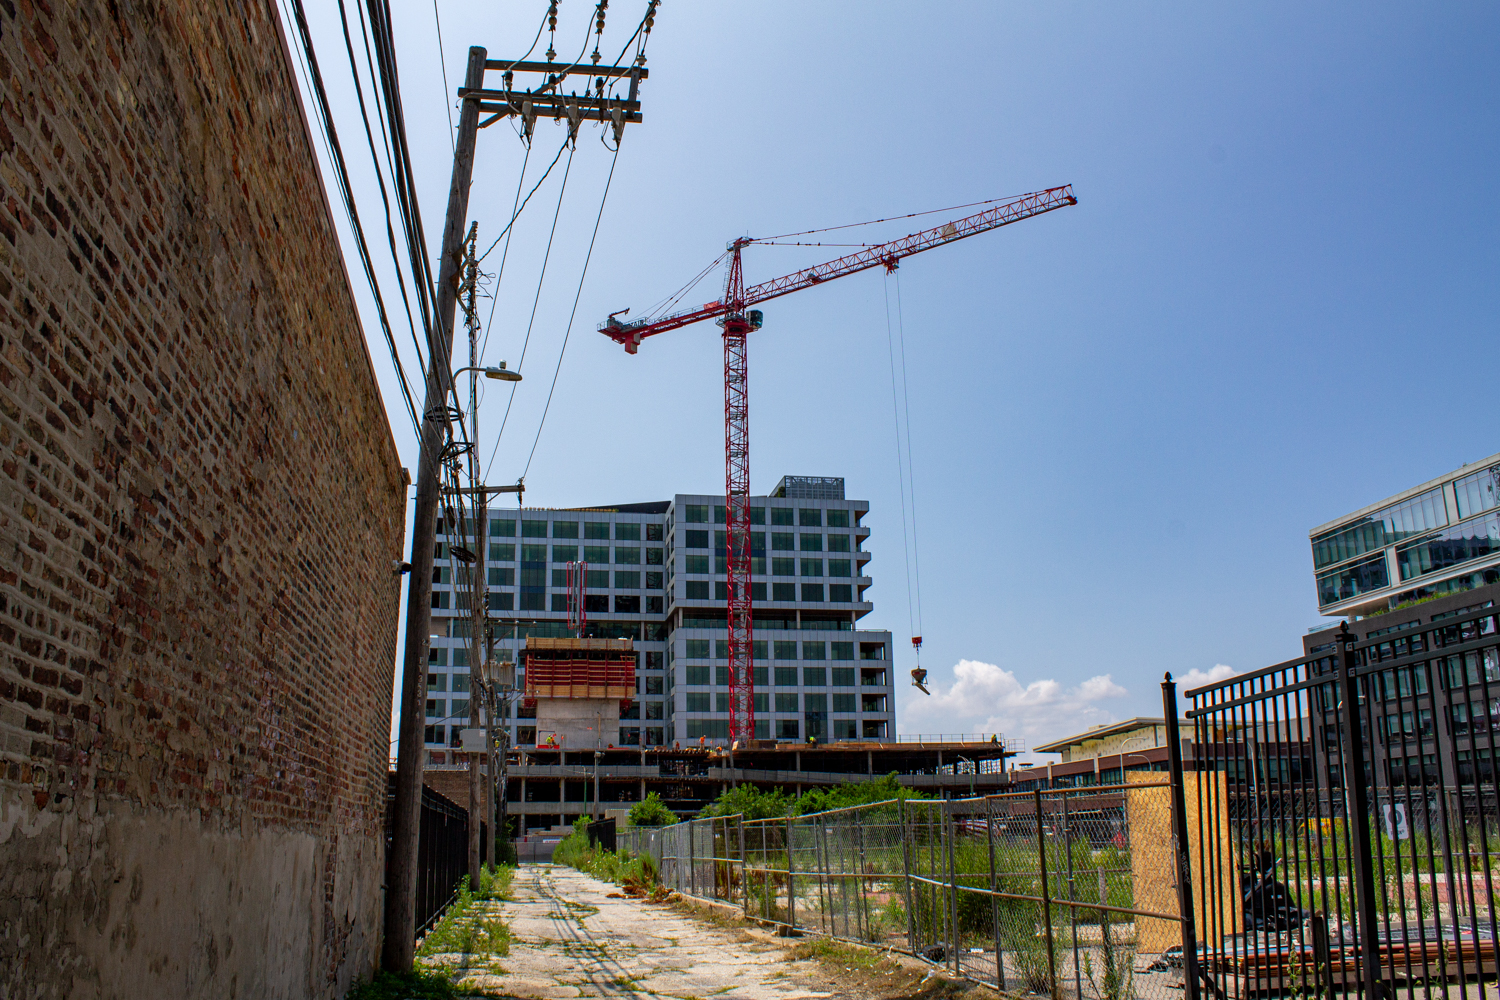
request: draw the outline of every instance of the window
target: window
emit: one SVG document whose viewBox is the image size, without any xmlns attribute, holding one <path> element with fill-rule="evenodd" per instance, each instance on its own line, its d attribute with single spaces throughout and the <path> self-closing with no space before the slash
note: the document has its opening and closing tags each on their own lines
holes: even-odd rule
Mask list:
<svg viewBox="0 0 1500 1000">
<path fill-rule="evenodd" d="M 640 547 L 616 546 L 614 550 L 614 564 L 619 565 L 641 565 L 641 551 Z"/>
<path fill-rule="evenodd" d="M 795 693 L 777 693 L 775 696 L 775 711 L 779 713 L 794 713 L 798 711 L 798 695 Z"/>
<path fill-rule="evenodd" d="M 853 602 L 852 586 L 847 584 L 829 584 L 829 602 L 849 603 Z"/>
<path fill-rule="evenodd" d="M 511 519 L 495 519 L 490 521 L 490 537 L 515 537 L 515 520 Z"/>
<path fill-rule="evenodd" d="M 487 571 L 488 582 L 489 586 L 514 586 L 514 568 L 489 567 Z"/>
<path fill-rule="evenodd" d="M 616 590 L 640 590 L 640 578 L 641 574 L 637 571 L 615 571 L 614 576 L 614 585 Z"/>
<path fill-rule="evenodd" d="M 796 561 L 794 558 L 782 557 L 776 557 L 771 560 L 772 564 L 772 575 L 777 576 L 796 576 Z"/>
<path fill-rule="evenodd" d="M 450 601 L 451 596 L 449 592 L 434 592 L 432 595 L 432 608 L 443 610 L 449 609 Z"/>
<path fill-rule="evenodd" d="M 659 566 L 664 564 L 664 550 L 660 548 L 646 548 L 646 564 Z"/>
<path fill-rule="evenodd" d="M 554 521 L 552 524 L 552 538 L 561 538 L 574 539 L 578 538 L 578 522 L 574 521 Z"/>
<path fill-rule="evenodd" d="M 640 745 L 640 733 L 639 729 L 631 728 L 632 729 L 619 728 L 619 746 L 636 746 Z"/>
<path fill-rule="evenodd" d="M 699 659 L 706 659 L 710 657 L 710 639 L 687 639 L 685 645 L 685 657 Z"/>
<path fill-rule="evenodd" d="M 756 715 L 764 715 L 769 713 L 770 709 L 769 694 L 762 692 L 757 692 L 753 694 L 753 709 Z"/>
<path fill-rule="evenodd" d="M 660 701 L 649 701 L 645 703 L 645 709 L 644 718 L 647 720 L 659 720 L 664 719 L 664 707 L 665 703 Z"/>
<path fill-rule="evenodd" d="M 853 668 L 847 668 L 835 667 L 831 669 L 832 679 L 832 685 L 835 687 L 852 687 L 856 686 L 855 672 Z"/>
<path fill-rule="evenodd" d="M 659 695 L 663 694 L 664 677 L 652 677 L 648 676 L 645 679 L 644 693 L 648 695 Z"/>
<path fill-rule="evenodd" d="M 774 667 L 775 677 L 775 686 L 780 687 L 798 687 L 798 670 L 794 667 Z"/>
<path fill-rule="evenodd" d="M 822 527 L 822 511 L 819 509 L 799 509 L 798 514 L 798 521 L 800 526 L 809 526 Z"/>
<path fill-rule="evenodd" d="M 510 562 L 515 561 L 515 544 L 490 543 L 488 559 L 493 562 Z"/>
<path fill-rule="evenodd" d="M 852 661 L 854 657 L 853 643 L 835 641 L 831 643 L 831 659 L 836 660 L 847 660 Z"/>
<path fill-rule="evenodd" d="M 611 537 L 610 530 L 610 524 L 606 521 L 584 522 L 584 538 L 592 540 L 606 540 Z"/>
<path fill-rule="evenodd" d="M 649 590 L 659 590 L 663 589 L 663 574 L 660 572 L 647 572 L 645 575 L 645 588 Z"/>
<path fill-rule="evenodd" d="M 1318 575 L 1317 580 L 1319 605 L 1323 606 L 1387 587 L 1389 583 L 1385 555 L 1381 553 L 1371 558 L 1328 573 Z"/>
<path fill-rule="evenodd" d="M 794 641 L 775 640 L 774 643 L 774 659 L 797 659 L 797 643 Z"/>
<path fill-rule="evenodd" d="M 837 713 L 852 713 L 856 711 L 856 695 L 852 693 L 834 693 L 832 696 L 833 711 Z"/>
<path fill-rule="evenodd" d="M 802 672 L 803 674 L 803 687 L 827 687 L 826 668 L 822 667 L 804 667 Z"/>
<path fill-rule="evenodd" d="M 424 731 L 424 741 L 429 744 L 444 744 L 446 736 L 446 727 L 441 725 L 427 725 Z"/>
<path fill-rule="evenodd" d="M 716 601 L 726 601 L 729 599 L 728 590 L 728 586 L 726 582 L 720 581 L 715 583 L 714 592 Z"/>
<path fill-rule="evenodd" d="M 864 712 L 871 712 L 878 713 L 886 711 L 886 696 L 882 694 L 880 695 L 867 695 L 861 696 L 861 710 Z"/>
<path fill-rule="evenodd" d="M 684 533 L 684 540 L 683 544 L 684 548 L 701 549 L 705 549 L 709 548 L 709 534 L 707 530 L 686 530 Z"/>
<path fill-rule="evenodd" d="M 512 593 L 493 593 L 488 595 L 488 608 L 492 611 L 510 611 L 514 610 L 513 606 L 514 596 Z"/>
<path fill-rule="evenodd" d="M 637 595 L 616 595 L 614 599 L 614 612 L 619 613 L 627 613 L 636 614 L 640 613 L 641 598 Z M 633 576 L 636 574 L 627 574 Z"/>
<path fill-rule="evenodd" d="M 708 505 L 684 505 L 684 512 L 682 520 L 686 523 L 708 523 Z"/>
<path fill-rule="evenodd" d="M 438 567 L 434 566 L 432 577 L 432 583 L 437 584 L 451 584 L 451 571 L 449 567 Z"/>
<path fill-rule="evenodd" d="M 721 524 L 726 523 L 726 508 L 722 505 L 714 505 L 714 523 Z"/>
<path fill-rule="evenodd" d="M 709 585 L 708 581 L 686 581 L 684 600 L 709 600 Z"/>
<path fill-rule="evenodd" d="M 690 692 L 685 694 L 685 711 L 706 713 L 711 711 L 711 693 L 694 693 Z"/>
<path fill-rule="evenodd" d="M 664 598 L 660 596 L 648 596 L 646 599 L 646 614 L 660 614 L 664 613 Z"/>
<path fill-rule="evenodd" d="M 777 722 L 778 734 L 778 738 L 785 740 L 792 740 L 794 741 L 799 739 L 799 721 L 795 719 L 782 719 Z"/>
<path fill-rule="evenodd" d="M 828 575 L 835 577 L 848 577 L 852 576 L 851 567 L 851 561 L 847 559 L 830 559 L 828 562 Z"/>
<path fill-rule="evenodd" d="M 714 671 L 715 685 L 721 687 L 727 687 L 729 683 L 729 675 L 727 666 L 715 666 Z"/>
<path fill-rule="evenodd" d="M 441 693 L 446 691 L 447 674 L 432 673 L 428 675 L 427 689 L 429 693 Z"/>
<path fill-rule="evenodd" d="M 427 699 L 426 704 L 426 716 L 429 718 L 443 718 L 446 714 L 446 701 L 443 699 Z"/>
<path fill-rule="evenodd" d="M 804 711 L 811 713 L 817 712 L 820 713 L 827 711 L 827 695 L 823 693 L 808 693 L 803 696 L 804 706 Z"/>
<path fill-rule="evenodd" d="M 840 534 L 829 534 L 827 537 L 827 550 L 831 552 L 850 552 L 850 540 L 848 535 Z"/>
<path fill-rule="evenodd" d="M 563 588 L 568 586 L 566 569 L 553 569 L 551 572 L 551 587 Z"/>
<path fill-rule="evenodd" d="M 463 717 L 469 715 L 469 699 L 453 699 L 450 704 L 450 714 L 454 717 Z"/>
<path fill-rule="evenodd" d="M 826 659 L 826 643 L 822 641 L 802 641 L 802 658 L 805 660 L 822 660 Z"/>
<path fill-rule="evenodd" d="M 641 540 L 641 524 L 634 522 L 617 522 L 615 525 L 615 537 L 618 540 L 637 541 Z"/>
<path fill-rule="evenodd" d="M 751 507 L 750 512 L 750 523 L 764 525 L 766 522 L 765 511 L 765 507 Z"/>
<path fill-rule="evenodd" d="M 586 595 L 584 599 L 584 607 L 586 612 L 591 614 L 596 613 L 608 613 L 609 609 L 609 599 L 608 595 Z"/>
<path fill-rule="evenodd" d="M 830 509 L 826 511 L 828 527 L 849 527 L 849 511 L 846 509 Z"/>
<path fill-rule="evenodd" d="M 696 574 L 706 574 L 710 572 L 708 555 L 687 555 L 683 557 L 684 563 L 683 573 Z"/>
<path fill-rule="evenodd" d="M 771 537 L 772 549 L 790 551 L 795 549 L 795 538 L 792 532 L 772 532 Z"/>
<path fill-rule="evenodd" d="M 794 510 L 790 508 L 775 507 L 771 509 L 771 521 L 772 525 L 784 525 L 789 526 L 794 524 Z"/>
<path fill-rule="evenodd" d="M 663 525 L 658 523 L 646 524 L 646 541 L 663 541 Z"/>
<path fill-rule="evenodd" d="M 583 560 L 589 563 L 596 564 L 608 564 L 610 561 L 610 551 L 608 546 L 583 546 Z"/>
<path fill-rule="evenodd" d="M 822 584 L 801 584 L 801 600 L 806 603 L 821 603 L 824 599 L 824 589 Z"/>
<path fill-rule="evenodd" d="M 553 593 L 550 598 L 551 602 L 551 610 L 554 612 L 568 612 L 569 608 L 570 596 L 566 593 Z"/>
<path fill-rule="evenodd" d="M 1467 561 L 1491 555 L 1500 550 L 1500 511 L 1484 517 L 1459 524 L 1445 531 L 1398 548 L 1397 559 L 1401 580 L 1407 580 L 1449 568 Z"/>
<path fill-rule="evenodd" d="M 772 583 L 772 600 L 783 602 L 796 602 L 796 584 L 792 583 Z"/>
<path fill-rule="evenodd" d="M 819 559 L 804 559 L 800 559 L 801 567 L 801 575 L 805 577 L 823 577 L 823 560 Z"/>
<path fill-rule="evenodd" d="M 469 652 L 468 648 L 457 647 L 451 650 L 451 664 L 455 667 L 468 667 L 467 659 Z"/>
<path fill-rule="evenodd" d="M 590 590 L 608 590 L 610 585 L 610 572 L 606 570 L 596 570 L 590 569 L 585 572 L 585 587 Z"/>
<path fill-rule="evenodd" d="M 769 675 L 769 667 L 753 667 L 753 683 L 756 688 L 764 689 L 770 686 Z"/>
<path fill-rule="evenodd" d="M 714 640 L 715 654 L 715 659 L 727 659 L 729 656 L 728 640 Z"/>
<path fill-rule="evenodd" d="M 523 545 L 521 548 L 521 559 L 523 563 L 532 563 L 543 564 L 547 562 L 547 545 Z"/>
<path fill-rule="evenodd" d="M 428 661 L 430 665 L 437 665 L 442 666 L 447 665 L 447 655 L 448 651 L 446 648 L 434 647 L 429 649 L 429 657 Z"/>
<path fill-rule="evenodd" d="M 554 563 L 564 563 L 578 561 L 578 547 L 575 545 L 553 545 L 551 551 L 552 555 L 550 560 Z"/>
<path fill-rule="evenodd" d="M 1439 487 L 1312 540 L 1314 567 L 1319 569 L 1372 551 L 1448 524 L 1442 488 Z"/>
<path fill-rule="evenodd" d="M 752 601 L 766 601 L 766 584 L 763 582 L 753 582 L 751 584 L 751 597 Z"/>
<path fill-rule="evenodd" d="M 646 743 L 647 746 L 659 746 L 664 745 L 665 739 L 665 729 L 662 727 L 647 727 L 645 731 Z"/>
<path fill-rule="evenodd" d="M 800 535 L 800 547 L 801 551 L 810 552 L 821 552 L 823 549 L 823 536 L 820 534 L 814 534 L 804 533 Z"/>
<path fill-rule="evenodd" d="M 548 535 L 548 522 L 544 520 L 522 520 L 522 536 L 532 538 L 546 538 Z"/>
<path fill-rule="evenodd" d="M 715 692 L 715 710 L 719 713 L 728 713 L 729 709 L 729 702 L 727 692 Z"/>
</svg>

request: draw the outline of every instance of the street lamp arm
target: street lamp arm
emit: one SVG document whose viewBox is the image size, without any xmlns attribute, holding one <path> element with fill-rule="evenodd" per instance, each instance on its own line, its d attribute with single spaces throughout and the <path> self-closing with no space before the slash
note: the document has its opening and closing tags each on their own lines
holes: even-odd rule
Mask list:
<svg viewBox="0 0 1500 1000">
<path fill-rule="evenodd" d="M 455 371 L 452 377 L 456 380 L 458 375 L 471 371 L 483 372 L 486 378 L 514 382 L 519 382 L 524 378 L 521 374 L 508 369 L 505 362 L 501 361 L 497 366 L 466 366 Z"/>
</svg>

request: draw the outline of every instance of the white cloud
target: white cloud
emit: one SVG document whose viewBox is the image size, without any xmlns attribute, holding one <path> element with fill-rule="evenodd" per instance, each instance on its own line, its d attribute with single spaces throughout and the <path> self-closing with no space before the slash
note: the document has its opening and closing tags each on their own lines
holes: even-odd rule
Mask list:
<svg viewBox="0 0 1500 1000">
<path fill-rule="evenodd" d="M 902 733 L 1000 733 L 1008 737 L 1024 737 L 1029 743 L 1043 742 L 1085 730 L 1091 725 L 1115 721 L 1115 716 L 1099 703 L 1123 697 L 1128 693 L 1107 674 L 1094 676 L 1069 689 L 1054 679 L 1041 678 L 1024 684 L 1013 673 L 994 664 L 962 659 L 953 670 L 955 680 L 951 686 L 930 685 L 931 698 L 916 694 L 897 717 Z"/>
<path fill-rule="evenodd" d="M 1229 665 L 1217 664 L 1207 671 L 1194 668 L 1182 676 L 1174 678 L 1179 693 L 1223 680 L 1239 672 Z"/>
</svg>

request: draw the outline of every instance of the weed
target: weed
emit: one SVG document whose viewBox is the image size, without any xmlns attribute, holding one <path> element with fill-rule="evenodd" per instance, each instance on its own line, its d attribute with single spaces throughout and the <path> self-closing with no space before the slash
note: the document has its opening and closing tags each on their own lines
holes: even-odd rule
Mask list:
<svg viewBox="0 0 1500 1000">
<path fill-rule="evenodd" d="M 434 970 L 418 969 L 408 973 L 396 974 L 384 971 L 378 972 L 373 980 L 357 984 L 346 996 L 345 1000 L 457 1000 L 469 997 L 495 997 L 500 995 L 468 988 L 459 989 L 448 975 Z"/>
</svg>

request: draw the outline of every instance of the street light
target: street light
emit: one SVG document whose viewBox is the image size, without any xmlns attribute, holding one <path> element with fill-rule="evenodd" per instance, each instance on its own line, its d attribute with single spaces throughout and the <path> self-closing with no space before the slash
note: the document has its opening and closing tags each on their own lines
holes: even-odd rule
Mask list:
<svg viewBox="0 0 1500 1000">
<path fill-rule="evenodd" d="M 596 750 L 594 753 L 594 767 L 593 772 L 594 782 L 593 811 L 592 809 L 593 819 L 597 822 L 599 818 L 599 799 L 600 793 L 599 770 L 600 762 L 604 755 L 602 751 Z"/>
<path fill-rule="evenodd" d="M 523 381 L 523 376 L 519 373 L 507 369 L 506 363 L 502 361 L 496 366 L 468 366 L 456 370 L 453 374 L 454 379 L 465 372 L 474 371 L 482 372 L 487 378 L 513 382 Z"/>
</svg>

